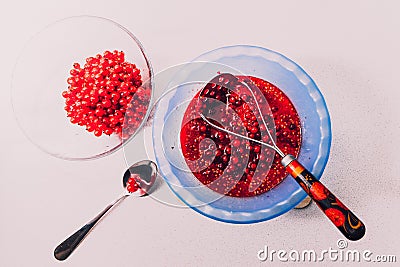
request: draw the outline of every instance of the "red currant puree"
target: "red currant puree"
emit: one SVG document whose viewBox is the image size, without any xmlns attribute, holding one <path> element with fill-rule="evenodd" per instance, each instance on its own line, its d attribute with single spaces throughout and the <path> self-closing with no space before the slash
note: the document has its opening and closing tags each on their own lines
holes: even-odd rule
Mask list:
<svg viewBox="0 0 400 267">
<path fill-rule="evenodd" d="M 226 133 L 211 126 L 198 115 L 203 114 L 219 113 L 219 121 L 206 117 L 215 124 L 230 131 L 246 135 L 250 138 L 270 143 L 266 128 L 255 105 L 254 95 L 259 106 L 268 128 L 275 128 L 277 146 L 286 154 L 291 154 L 297 157 L 300 151 L 301 139 L 301 125 L 299 116 L 291 101 L 279 88 L 265 80 L 256 77 L 236 76 L 229 74 L 220 74 L 209 82 L 190 102 L 185 112 L 182 124 L 180 139 L 182 150 L 186 163 L 193 174 L 202 184 L 219 193 L 234 197 L 249 197 L 263 194 L 283 181 L 288 174 L 280 162 L 281 158 L 272 149 L 254 142 Z M 215 99 L 225 104 L 236 112 L 238 119 L 234 119 L 231 115 L 224 115 L 223 111 L 210 104 L 199 104 L 199 96 Z M 250 88 L 259 87 L 258 94 L 251 95 L 248 89 L 240 90 L 244 82 Z M 234 92 L 227 88 L 240 88 Z M 263 102 L 267 100 L 268 106 Z"/>
<path fill-rule="evenodd" d="M 73 67 L 70 71 L 70 76 L 67 80 L 68 85 L 68 89 L 61 94 L 65 99 L 65 109 L 70 122 L 85 127 L 88 132 L 92 132 L 96 136 L 117 134 L 122 138 L 129 137 L 140 125 L 146 114 L 151 95 L 150 89 L 142 87 L 142 81 L 140 71 L 135 65 L 126 61 L 124 52 L 115 50 L 114 52 L 106 51 L 102 55 L 98 54 L 94 57 L 88 57 L 83 67 L 78 63 L 74 63 Z"/>
</svg>

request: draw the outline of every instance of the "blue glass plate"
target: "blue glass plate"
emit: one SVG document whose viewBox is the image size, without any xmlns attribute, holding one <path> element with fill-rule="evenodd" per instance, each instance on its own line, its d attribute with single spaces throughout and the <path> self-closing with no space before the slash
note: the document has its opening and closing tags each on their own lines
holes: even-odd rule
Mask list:
<svg viewBox="0 0 400 267">
<path fill-rule="evenodd" d="M 306 194 L 291 177 L 286 177 L 284 181 L 268 192 L 254 197 L 238 198 L 221 195 L 206 187 L 198 187 L 200 183 L 191 172 L 175 163 L 179 161 L 183 164 L 180 147 L 179 140 L 181 121 L 186 106 L 197 92 L 193 86 L 181 86 L 165 96 L 159 101 L 154 115 L 153 128 L 153 146 L 156 159 L 162 175 L 172 190 L 183 202 L 196 211 L 210 218 L 229 223 L 253 223 L 268 220 L 280 215 L 292 209 L 305 198 Z M 292 101 L 300 117 L 302 129 L 302 143 L 298 160 L 319 179 L 323 172 L 329 156 L 331 141 L 331 127 L 329 114 L 323 96 L 312 79 L 302 68 L 292 61 L 279 53 L 260 47 L 241 45 L 218 48 L 196 58 L 193 62 L 213 62 L 230 67 L 246 75 L 258 77 L 272 83 L 281 89 Z M 172 155 L 164 148 L 172 146 L 177 148 Z M 197 90 L 202 89 L 198 85 Z M 171 157 L 177 158 L 171 161 Z"/>
</svg>

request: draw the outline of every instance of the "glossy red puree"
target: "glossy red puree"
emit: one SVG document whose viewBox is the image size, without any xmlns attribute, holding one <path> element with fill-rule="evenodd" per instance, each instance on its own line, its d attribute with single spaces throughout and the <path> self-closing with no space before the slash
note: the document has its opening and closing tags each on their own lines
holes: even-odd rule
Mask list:
<svg viewBox="0 0 400 267">
<path fill-rule="evenodd" d="M 276 141 L 278 146 L 284 152 L 297 156 L 300 150 L 301 138 L 301 128 L 299 116 L 290 100 L 279 88 L 264 80 L 254 77 L 234 76 L 230 74 L 220 74 L 209 82 L 191 101 L 184 114 L 180 139 L 183 154 L 186 162 L 195 177 L 203 184 L 217 192 L 235 197 L 248 197 L 263 194 L 280 183 L 288 174 L 280 163 L 280 157 L 272 149 L 258 144 L 226 133 L 211 126 L 198 115 L 203 114 L 211 121 L 217 125 L 234 132 L 246 135 L 251 138 L 266 142 L 270 142 L 253 97 L 245 87 L 241 87 L 244 83 L 252 88 L 268 127 L 276 130 Z M 235 111 L 237 115 L 224 111 L 227 107 Z M 214 100 L 220 101 L 221 105 L 215 105 Z M 253 89 L 258 87 L 261 92 Z"/>
</svg>

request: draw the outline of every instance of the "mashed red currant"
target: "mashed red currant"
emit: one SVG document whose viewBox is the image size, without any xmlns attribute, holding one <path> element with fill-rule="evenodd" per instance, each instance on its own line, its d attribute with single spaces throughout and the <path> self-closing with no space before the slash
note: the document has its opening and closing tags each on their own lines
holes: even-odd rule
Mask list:
<svg viewBox="0 0 400 267">
<path fill-rule="evenodd" d="M 301 138 L 301 128 L 299 116 L 290 100 L 279 88 L 264 80 L 255 77 L 233 76 L 229 74 L 221 74 L 212 80 L 193 98 L 185 112 L 180 136 L 182 151 L 187 164 L 194 175 L 200 182 L 217 192 L 235 197 L 248 197 L 262 194 L 279 184 L 288 174 L 280 163 L 280 158 L 272 149 L 262 146 L 255 142 L 232 136 L 222 131 L 212 127 L 201 118 L 199 114 L 218 112 L 215 108 L 206 104 L 199 105 L 199 95 L 218 100 L 232 108 L 238 116 L 238 120 L 232 119 L 231 115 L 226 115 L 221 111 L 219 115 L 219 121 L 209 119 L 217 125 L 234 132 L 242 131 L 242 134 L 254 139 L 269 142 L 266 126 L 261 123 L 260 115 L 252 105 L 254 98 L 247 89 L 237 93 L 224 88 L 224 84 L 230 87 L 240 88 L 240 83 L 246 82 L 250 87 L 257 86 L 260 90 L 263 97 L 253 92 L 261 109 L 262 114 L 266 119 L 268 128 L 275 124 L 276 142 L 283 152 L 297 156 L 300 150 Z M 263 101 L 267 101 L 268 105 L 263 105 Z"/>
</svg>

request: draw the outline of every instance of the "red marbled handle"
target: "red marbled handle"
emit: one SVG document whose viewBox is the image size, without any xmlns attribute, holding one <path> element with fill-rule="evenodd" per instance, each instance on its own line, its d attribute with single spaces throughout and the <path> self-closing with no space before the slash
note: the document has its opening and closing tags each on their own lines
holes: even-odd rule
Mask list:
<svg viewBox="0 0 400 267">
<path fill-rule="evenodd" d="M 366 230 L 363 222 L 351 211 L 333 194 L 291 155 L 287 155 L 282 159 L 282 163 L 286 168 L 288 172 L 292 175 L 299 184 L 315 202 L 324 213 L 348 240 L 360 240 L 364 235 Z"/>
</svg>

